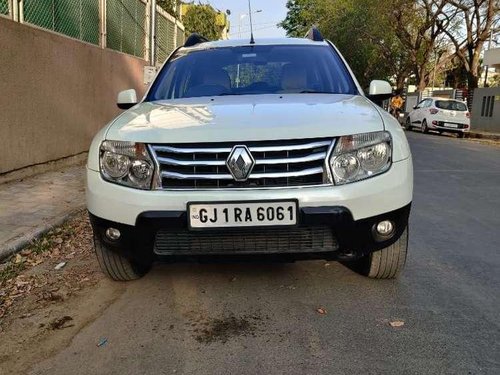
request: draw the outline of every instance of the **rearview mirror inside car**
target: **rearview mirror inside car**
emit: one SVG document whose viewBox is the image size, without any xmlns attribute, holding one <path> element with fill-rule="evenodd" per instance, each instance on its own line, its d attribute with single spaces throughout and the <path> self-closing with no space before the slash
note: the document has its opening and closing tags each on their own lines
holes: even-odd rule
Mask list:
<svg viewBox="0 0 500 375">
<path fill-rule="evenodd" d="M 121 109 L 128 109 L 132 107 L 136 104 L 137 104 L 137 94 L 135 90 L 136 89 L 130 89 L 119 92 L 117 99 L 117 106 Z"/>
</svg>

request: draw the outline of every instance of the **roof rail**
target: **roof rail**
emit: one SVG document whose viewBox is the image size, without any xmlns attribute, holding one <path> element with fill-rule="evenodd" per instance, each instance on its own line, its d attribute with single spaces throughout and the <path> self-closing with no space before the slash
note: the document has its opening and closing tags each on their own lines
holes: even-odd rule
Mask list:
<svg viewBox="0 0 500 375">
<path fill-rule="evenodd" d="M 305 38 L 309 39 L 313 41 L 324 41 L 324 39 L 317 27 L 313 26 L 307 33 L 305 37 Z"/>
<path fill-rule="evenodd" d="M 201 43 L 207 42 L 210 41 L 206 38 L 196 33 L 192 33 L 186 40 L 184 44 L 184 47 L 191 47 Z"/>
</svg>

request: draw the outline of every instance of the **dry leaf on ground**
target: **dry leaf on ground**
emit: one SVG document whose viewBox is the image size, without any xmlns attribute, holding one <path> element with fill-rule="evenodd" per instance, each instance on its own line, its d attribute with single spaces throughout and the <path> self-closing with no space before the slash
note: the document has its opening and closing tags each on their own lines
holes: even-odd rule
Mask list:
<svg viewBox="0 0 500 375">
<path fill-rule="evenodd" d="M 390 320 L 389 325 L 392 327 L 396 328 L 404 326 L 405 322 L 401 320 L 393 320 L 395 321 L 391 321 Z"/>
<path fill-rule="evenodd" d="M 325 315 L 327 314 L 327 310 L 325 308 L 321 307 L 320 307 L 316 309 L 317 313 L 322 314 L 320 315 Z"/>
</svg>

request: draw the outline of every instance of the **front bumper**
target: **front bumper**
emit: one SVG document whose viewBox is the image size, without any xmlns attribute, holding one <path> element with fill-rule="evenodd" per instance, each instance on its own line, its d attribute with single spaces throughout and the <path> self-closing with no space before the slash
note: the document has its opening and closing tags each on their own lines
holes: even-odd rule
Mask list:
<svg viewBox="0 0 500 375">
<path fill-rule="evenodd" d="M 211 248 L 210 257 L 217 255 L 219 246 L 205 237 L 197 237 L 187 229 L 186 206 L 190 202 L 254 201 L 277 200 L 297 200 L 301 214 L 298 226 L 305 231 L 294 233 L 307 249 L 302 252 L 302 246 L 290 246 L 282 251 L 282 245 L 278 245 L 279 254 L 287 253 L 295 259 L 307 258 L 337 259 L 361 256 L 388 246 L 397 240 L 407 225 L 412 198 L 413 180 L 412 160 L 408 158 L 394 163 L 386 173 L 360 182 L 339 186 L 331 186 L 273 189 L 169 190 L 145 191 L 121 186 L 104 181 L 98 172 L 87 168 L 87 204 L 95 234 L 111 249 L 139 262 L 149 263 L 161 257 L 155 249 L 155 239 L 159 232 L 177 231 L 179 237 L 184 241 L 181 246 L 193 250 L 192 241 L 198 241 L 198 255 L 203 254 L 206 249 Z M 396 231 L 390 240 L 377 242 L 372 233 L 373 225 L 383 220 L 392 220 L 396 226 Z M 329 235 L 330 251 L 315 248 L 315 243 L 304 243 L 308 231 L 322 226 L 322 236 Z M 251 234 L 233 235 L 232 239 L 221 233 L 216 239 L 223 238 L 236 244 L 244 240 L 251 243 L 254 239 Z M 108 241 L 103 233 L 110 227 L 117 228 L 123 234 L 118 241 Z M 249 228 L 250 232 L 266 232 L 271 240 L 274 234 L 261 228 Z M 223 258 L 227 258 L 231 252 L 224 252 Z M 283 238 L 287 239 L 287 233 L 279 233 Z M 175 251 L 167 256 L 175 259 Z M 261 254 L 269 254 L 265 247 Z"/>
<path fill-rule="evenodd" d="M 297 200 L 300 208 L 341 206 L 349 210 L 354 220 L 358 220 L 375 216 L 404 207 L 412 201 L 413 185 L 413 170 L 411 157 L 401 161 L 395 162 L 386 173 L 363 181 L 339 186 L 330 186 L 291 188 L 267 189 L 174 190 L 165 190 L 149 191 L 130 188 L 110 183 L 103 180 L 98 171 L 87 169 L 87 189 L 86 193 L 88 210 L 95 216 L 115 222 L 130 225 L 135 225 L 138 218 L 143 212 L 156 211 L 185 211 L 188 203 L 194 202 L 252 201 L 275 200 Z"/>
<path fill-rule="evenodd" d="M 429 129 L 443 131 L 453 133 L 464 133 L 469 132 L 470 128 L 470 125 L 468 124 L 452 122 L 453 121 L 436 121 L 436 124 L 433 123 L 429 124 Z M 450 127 L 444 125 L 445 122 L 452 123 L 457 125 L 457 128 Z"/>
<path fill-rule="evenodd" d="M 294 240 L 275 250 L 276 241 L 273 229 L 259 228 L 249 228 L 233 237 L 230 251 L 224 246 L 231 237 L 231 232 L 239 229 L 225 229 L 215 243 L 210 242 L 215 236 L 204 237 L 205 231 L 192 231 L 188 229 L 186 211 L 154 211 L 144 212 L 139 215 L 134 226 L 111 221 L 89 214 L 95 235 L 112 250 L 138 263 L 147 265 L 156 260 L 180 260 L 193 257 L 200 258 L 221 256 L 225 259 L 257 255 L 296 259 L 324 259 L 331 260 L 354 259 L 384 248 L 395 242 L 407 227 L 411 203 L 402 208 L 360 220 L 354 220 L 352 214 L 347 208 L 339 206 L 321 207 L 303 207 L 300 211 L 299 224 L 295 231 L 306 230 L 317 228 L 327 228 L 336 248 L 314 247 L 317 239 L 306 237 L 308 246 L 306 250 L 300 248 Z M 173 237 L 174 242 L 172 247 L 179 246 L 180 250 L 167 255 L 159 252 L 156 243 L 158 234 L 164 232 L 175 233 Z M 395 226 L 394 234 L 388 239 L 384 239 L 377 235 L 374 228 L 381 220 L 391 220 Z M 245 252 L 245 242 L 255 234 L 268 245 L 268 249 L 256 248 L 256 252 Z M 117 228 L 121 233 L 121 237 L 114 241 L 108 239 L 105 234 L 106 228 Z M 180 245 L 179 238 L 187 238 L 188 246 Z"/>
</svg>

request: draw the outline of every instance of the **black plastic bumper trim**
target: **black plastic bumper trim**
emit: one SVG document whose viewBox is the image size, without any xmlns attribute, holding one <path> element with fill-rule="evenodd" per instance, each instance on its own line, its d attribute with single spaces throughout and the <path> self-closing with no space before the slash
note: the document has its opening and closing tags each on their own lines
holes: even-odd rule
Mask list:
<svg viewBox="0 0 500 375">
<path fill-rule="evenodd" d="M 300 209 L 299 226 L 315 226 L 328 225 L 332 230 L 339 244 L 339 250 L 327 257 L 324 252 L 318 254 L 318 258 L 325 259 L 340 259 L 348 257 L 359 257 L 384 248 L 395 242 L 401 235 L 407 226 L 411 207 L 411 203 L 402 208 L 372 217 L 355 221 L 347 208 L 340 206 L 304 207 Z M 158 258 L 153 251 L 156 232 L 160 229 L 171 228 L 188 230 L 187 217 L 186 211 L 148 211 L 140 214 L 137 218 L 135 226 L 118 223 L 101 218 L 89 213 L 90 218 L 95 234 L 101 237 L 102 241 L 111 249 L 138 262 L 149 263 Z M 391 238 L 385 241 L 377 241 L 373 234 L 373 226 L 383 220 L 391 220 L 396 226 L 394 234 Z M 110 227 L 118 228 L 122 234 L 118 241 L 110 241 L 105 237 L 105 230 Z M 307 259 L 311 259 L 311 254 L 307 254 Z"/>
</svg>

